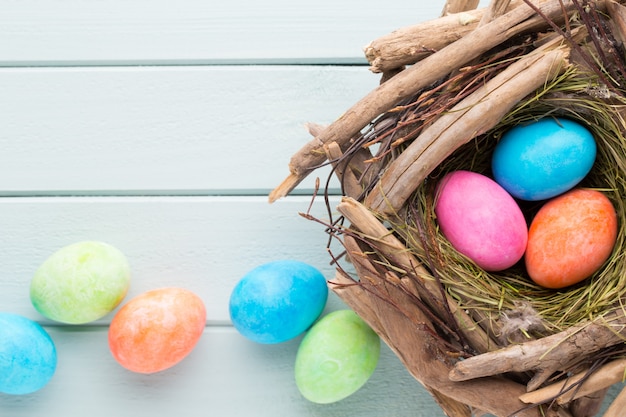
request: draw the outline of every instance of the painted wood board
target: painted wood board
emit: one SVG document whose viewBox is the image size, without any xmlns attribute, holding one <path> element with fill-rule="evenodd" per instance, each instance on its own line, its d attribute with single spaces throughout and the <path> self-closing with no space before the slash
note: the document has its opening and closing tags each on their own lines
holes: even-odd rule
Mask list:
<svg viewBox="0 0 626 417">
<path fill-rule="evenodd" d="M 104 2 L 30 0 L 1 0 L 0 5 L 0 38 L 5 40 L 0 45 L 0 66 L 62 65 L 67 66 L 102 65 L 175 65 L 179 63 L 197 64 L 268 63 L 365 63 L 362 48 L 372 40 L 398 28 L 437 17 L 443 8 L 444 1 L 422 2 L 404 0 L 388 3 L 372 0 L 296 2 L 284 0 L 268 0 L 261 2 L 238 0 L 223 2 L 196 0 L 181 0 L 174 3 L 166 0 L 110 0 Z"/>
<path fill-rule="evenodd" d="M 239 66 L 231 67 L 35 68 L 0 68 L 0 149 L 0 195 L 79 193 L 101 194 L 190 193 L 215 194 L 265 193 L 279 184 L 288 174 L 288 162 L 292 154 L 312 138 L 304 126 L 308 121 L 328 125 L 378 84 L 380 78 L 362 67 L 311 66 Z M 301 188 L 313 189 L 314 181 L 313 176 L 302 184 Z M 326 180 L 327 170 L 315 174 Z"/>
<path fill-rule="evenodd" d="M 21 314 L 43 323 L 55 342 L 59 353 L 59 368 L 53 379 L 44 389 L 27 396 L 0 395 L 0 414 L 14 417 L 40 415 L 56 416 L 89 415 L 93 417 L 112 415 L 127 416 L 169 415 L 200 416 L 208 412 L 216 415 L 381 416 L 444 416 L 434 402 L 408 373 L 389 349 L 385 347 L 375 375 L 362 390 L 345 401 L 325 406 L 313 404 L 301 397 L 293 380 L 293 364 L 300 338 L 280 345 L 258 345 L 242 337 L 228 324 L 227 303 L 231 288 L 245 272 L 263 262 L 283 258 L 304 259 L 330 276 L 333 270 L 324 251 L 325 236 L 318 226 L 297 216 L 298 211 L 306 211 L 309 197 L 289 197 L 271 206 L 261 197 L 45 197 L 41 198 L 0 198 L 0 228 L 3 232 L 3 249 L 0 253 L 0 264 L 5 265 L 0 285 L 2 291 L 1 310 Z M 185 361 L 168 371 L 148 376 L 128 372 L 115 363 L 108 350 L 106 336 L 110 316 L 90 325 L 73 326 L 56 324 L 42 318 L 28 302 L 28 286 L 33 270 L 57 247 L 85 239 L 101 239 L 112 243 L 126 254 L 133 270 L 131 291 L 125 301 L 146 290 L 174 284 L 191 289 L 204 299 L 208 312 L 207 328 L 198 346 Z M 325 313 L 346 306 L 331 294 Z M 318 204 L 313 210 L 321 219 L 325 209 Z M 416 415 L 415 402 L 421 403 Z"/>
<path fill-rule="evenodd" d="M 227 416 L 273 417 L 278 416 L 330 417 L 444 417 L 442 412 L 417 381 L 411 377 L 391 351 L 383 344 L 378 365 L 372 377 L 361 390 L 341 402 L 325 405 L 311 403 L 301 396 L 294 381 L 293 366 L 300 338 L 277 345 L 261 345 L 248 341 L 230 327 L 208 327 L 196 347 L 186 359 L 173 368 L 153 375 L 136 374 L 123 369 L 112 357 L 107 346 L 107 331 L 106 327 L 74 328 L 52 328 L 47 329 L 56 344 L 59 354 L 58 371 L 49 384 L 41 390 L 28 396 L 9 396 L 0 394 L 0 415 L 15 417 L 50 416 L 131 417 L 178 416 L 184 417 Z"/>
<path fill-rule="evenodd" d="M 0 263 L 3 267 L 0 273 L 0 310 L 13 312 L 45 323 L 49 323 L 34 310 L 29 299 L 30 280 L 41 263 L 55 251 L 69 244 L 86 240 L 104 241 L 116 247 L 126 255 L 131 267 L 131 286 L 127 299 L 148 290 L 170 286 L 180 286 L 196 292 L 206 304 L 208 324 L 229 324 L 228 303 L 231 290 L 246 272 L 263 263 L 281 259 L 303 260 L 319 269 L 327 279 L 333 278 L 335 269 L 330 264 L 331 259 L 326 251 L 327 236 L 323 226 L 301 217 L 299 213 L 308 211 L 311 197 L 290 197 L 270 205 L 264 197 L 95 197 L 79 198 L 0 198 L 0 229 L 2 233 Z M 328 219 L 325 206 L 320 200 L 310 212 L 320 219 Z M 110 315 L 96 323 L 103 324 L 110 322 Z M 339 304 L 331 298 L 330 308 Z"/>
<path fill-rule="evenodd" d="M 444 416 L 429 395 L 406 371 L 387 347 L 377 370 L 361 392 L 337 404 L 319 406 L 302 399 L 293 382 L 292 367 L 298 340 L 275 346 L 261 346 L 246 340 L 227 324 L 226 303 L 231 286 L 249 269 L 276 256 L 305 258 L 331 276 L 320 227 L 296 217 L 308 205 L 309 197 L 290 197 L 270 207 L 261 195 L 285 176 L 287 158 L 309 138 L 301 127 L 305 121 L 330 122 L 378 82 L 364 67 L 319 65 L 364 63 L 360 47 L 372 39 L 404 25 L 437 16 L 444 1 L 382 4 L 367 1 L 323 2 L 305 5 L 273 0 L 264 3 L 144 0 L 95 2 L 24 0 L 0 0 L 0 67 L 0 149 L 0 222 L 1 244 L 0 309 L 20 312 L 45 324 L 59 348 L 60 367 L 52 383 L 41 391 L 25 397 L 0 396 L 0 416 L 134 416 L 177 415 L 366 417 L 373 416 Z M 131 258 L 134 275 L 129 297 L 157 286 L 184 285 L 201 294 L 210 312 L 206 330 L 196 350 L 180 365 L 159 375 L 134 375 L 118 367 L 106 348 L 107 318 L 88 326 L 53 326 L 31 309 L 27 294 L 28 282 L 37 265 L 59 246 L 86 238 L 104 239 L 117 245 Z M 344 307 L 332 296 L 326 311 Z M 103 194 L 129 197 L 71 197 Z M 233 153 L 241 154 L 241 163 L 233 164 Z M 300 192 L 310 192 L 313 182 L 308 182 Z M 318 64 L 314 66 L 288 66 L 284 64 Z M 184 196 L 209 193 L 212 197 Z M 243 144 L 233 151 L 233 141 Z"/>
</svg>

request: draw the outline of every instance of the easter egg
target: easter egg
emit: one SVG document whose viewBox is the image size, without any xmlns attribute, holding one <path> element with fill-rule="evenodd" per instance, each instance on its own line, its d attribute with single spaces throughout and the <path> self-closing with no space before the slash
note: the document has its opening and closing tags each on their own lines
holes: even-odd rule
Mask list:
<svg viewBox="0 0 626 417">
<path fill-rule="evenodd" d="M 530 225 L 527 251 L 525 257 L 525 262 L 528 274 L 533 281 L 543 287 L 557 289 L 566 287 L 582 281 L 596 272 L 609 257 L 615 244 L 617 235 L 617 218 L 615 210 L 609 199 L 599 191 L 584 189 L 574 189 L 547 202 L 538 211 Z"/>
<path fill-rule="evenodd" d="M 499 271 L 510 267 L 521 259 L 525 251 L 528 235 L 526 222 L 523 214 L 516 202 L 504 189 L 491 179 L 481 174 L 469 171 L 459 170 L 447 174 L 438 184 L 434 208 L 438 224 L 442 233 L 455 249 L 469 258 L 486 271 Z"/>
<path fill-rule="evenodd" d="M 130 282 L 130 268 L 125 256 L 116 248 L 106 243 L 95 241 L 83 241 L 61 248 L 44 261 L 35 273 L 30 286 L 30 298 L 35 309 L 44 316 L 55 321 L 71 324 L 80 324 L 97 320 L 114 310 L 126 295 Z"/>
<path fill-rule="evenodd" d="M 46 331 L 37 323 L 19 315 L 8 313 L 0 313 L 0 392 L 7 394 L 16 395 L 30 394 L 43 388 L 51 379 L 55 372 L 57 364 L 57 355 L 55 345 Z"/>
<path fill-rule="evenodd" d="M 516 126 L 504 133 L 494 149 L 492 157 L 492 170 L 494 179 L 514 197 L 525 200 L 536 201 L 552 198 L 576 186 L 590 171 L 595 161 L 597 149 L 593 135 L 585 126 L 572 120 L 566 119 L 545 118 L 534 122 Z"/>
<path fill-rule="evenodd" d="M 199 341 L 206 324 L 206 309 L 201 299 L 191 291 L 180 288 L 161 288 L 146 292 L 134 298 L 124 305 L 115 315 L 110 325 L 108 335 L 109 348 L 114 358 L 125 368 L 134 372 L 147 374 L 162 371 L 175 365 L 189 355 Z"/>
<path fill-rule="evenodd" d="M 278 260 L 261 265 L 253 269 L 241 278 L 232 291 L 229 304 L 230 317 L 234 326 L 242 335 L 255 342 L 266 344 L 280 343 L 292 339 L 307 330 L 320 315 L 325 307 L 328 295 L 326 280 L 321 272 L 311 265 L 296 260 Z"/>
<path fill-rule="evenodd" d="M 294 370 L 297 387 L 303 396 L 310 401 L 322 404 L 337 402 L 349 396 L 361 388 L 371 376 L 377 365 L 380 352 L 380 338 L 357 314 L 350 310 L 339 310 L 328 314 L 321 319 L 310 329 L 302 340 L 297 352 Z"/>
</svg>

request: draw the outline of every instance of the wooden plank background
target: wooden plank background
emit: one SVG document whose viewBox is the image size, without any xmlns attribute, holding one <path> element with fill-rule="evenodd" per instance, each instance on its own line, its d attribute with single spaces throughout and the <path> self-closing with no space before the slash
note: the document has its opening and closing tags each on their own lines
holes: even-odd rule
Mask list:
<svg viewBox="0 0 626 417">
<path fill-rule="evenodd" d="M 438 16 L 444 1 L 412 2 L 402 0 L 392 4 L 370 0 L 346 0 L 342 1 L 324 0 L 301 3 L 285 0 L 270 0 L 259 2 L 236 0 L 221 2 L 197 0 L 180 0 L 174 5 L 166 0 L 109 0 L 105 2 L 92 2 L 81 0 L 2 0 L 2 38 L 11 40 L 0 45 L 0 63 L 4 65 L 82 65 L 159 65 L 285 63 L 347 64 L 364 62 L 361 48 L 371 40 L 398 28 Z"/>
<path fill-rule="evenodd" d="M 24 396 L 0 395 L 0 415 L 64 417 L 83 416 L 215 416 L 436 417 L 444 414 L 386 346 L 373 377 L 359 392 L 339 403 L 321 406 L 303 400 L 293 381 L 293 364 L 300 339 L 273 346 L 258 345 L 241 337 L 229 323 L 227 304 L 231 288 L 247 271 L 264 262 L 288 258 L 308 261 L 330 277 L 334 273 L 325 250 L 326 238 L 321 227 L 298 216 L 309 204 L 315 178 L 306 179 L 294 195 L 269 206 L 265 195 L 286 176 L 289 156 L 310 138 L 303 127 L 306 122 L 329 123 L 378 83 L 378 77 L 367 70 L 361 48 L 370 41 L 400 27 L 437 17 L 445 2 L 350 0 L 297 3 L 284 0 L 211 2 L 203 0 L 112 0 L 104 2 L 77 0 L 0 0 L 0 266 L 0 310 L 23 314 L 45 325 L 60 352 L 57 374 L 43 390 Z M 176 367 L 155 375 L 137 375 L 123 369 L 111 358 L 105 337 L 112 314 L 90 325 L 68 326 L 48 322 L 33 309 L 28 298 L 29 281 L 39 264 L 59 247 L 86 239 L 107 241 L 126 253 L 132 267 L 132 283 L 128 298 L 154 288 L 172 285 L 190 288 L 204 300 L 208 314 L 206 331 L 193 353 Z M 346 307 L 331 294 L 326 311 Z M 314 214 L 325 217 L 325 208 L 316 202 Z"/>
</svg>

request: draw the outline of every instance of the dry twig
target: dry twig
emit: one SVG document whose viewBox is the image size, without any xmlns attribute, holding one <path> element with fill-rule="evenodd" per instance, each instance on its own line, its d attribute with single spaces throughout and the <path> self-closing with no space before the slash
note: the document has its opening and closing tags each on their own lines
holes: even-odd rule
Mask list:
<svg viewBox="0 0 626 417">
<path fill-rule="evenodd" d="M 520 397 L 520 400 L 529 404 L 539 404 L 549 402 L 554 400 L 561 405 L 567 404 L 575 400 L 603 390 L 611 386 L 616 383 L 623 381 L 626 368 L 626 359 L 619 359 L 609 363 L 592 373 L 584 371 L 558 382 L 552 384 L 545 387 L 525 394 Z"/>
<path fill-rule="evenodd" d="M 380 180 L 364 202 L 374 211 L 385 213 L 398 212 L 410 196 L 432 170 L 459 147 L 472 139 L 494 127 L 510 109 L 525 97 L 554 78 L 567 68 L 567 51 L 560 48 L 548 52 L 544 49 L 530 54 L 513 64 L 489 81 L 480 89 L 459 103 L 449 112 L 443 115 L 430 126 L 389 165 Z"/>
<path fill-rule="evenodd" d="M 436 53 L 427 57 L 379 86 L 355 104 L 313 140 L 305 145 L 292 157 L 289 165 L 290 175 L 269 194 L 269 201 L 273 202 L 285 196 L 291 191 L 313 170 L 326 162 L 326 155 L 323 149 L 324 144 L 335 141 L 342 149 L 350 139 L 356 135 L 368 124 L 378 116 L 391 108 L 401 101 L 410 97 L 418 91 L 444 77 L 490 49 L 518 34 L 546 23 L 542 17 L 536 15 L 534 9 L 521 5 L 510 12 L 475 30 Z M 553 0 L 538 0 L 537 5 L 544 15 L 558 21 L 563 19 L 561 3 Z M 571 8 L 571 1 L 566 3 Z"/>
<path fill-rule="evenodd" d="M 479 0 L 447 0 L 442 11 L 442 17 L 447 15 L 466 11 L 476 9 L 479 3 Z"/>
<path fill-rule="evenodd" d="M 594 321 L 569 328 L 560 333 L 524 343 L 510 346 L 499 350 L 478 355 L 457 363 L 449 375 L 450 379 L 456 381 L 467 380 L 510 372 L 522 372 L 534 370 L 535 374 L 528 384 L 528 391 L 534 391 L 556 372 L 565 369 L 578 358 L 587 356 L 602 349 L 624 342 L 624 337 L 623 333 L 626 327 L 626 317 L 623 310 L 619 309 Z"/>
</svg>

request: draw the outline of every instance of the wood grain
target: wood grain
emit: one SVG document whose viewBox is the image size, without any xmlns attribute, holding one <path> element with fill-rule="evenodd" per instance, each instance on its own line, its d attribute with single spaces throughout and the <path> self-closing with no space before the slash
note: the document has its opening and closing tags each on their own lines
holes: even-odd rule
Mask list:
<svg viewBox="0 0 626 417">
<path fill-rule="evenodd" d="M 111 0 L 104 2 L 27 0 L 21 1 L 2 0 L 1 4 L 0 25 L 0 38 L 12 40 L 0 43 L 0 66 L 55 65 L 74 66 L 97 65 L 173 65 L 182 62 L 198 64 L 277 63 L 329 63 L 342 64 L 365 63 L 361 48 L 369 41 L 397 28 L 435 17 L 440 13 L 443 2 L 417 2 L 404 0 L 388 3 L 372 0 L 347 0 L 339 2 L 328 0 L 295 3 L 287 0 L 269 0 L 262 2 L 239 0 L 224 2 L 197 0 L 182 0 L 173 4 L 166 0 Z"/>
<path fill-rule="evenodd" d="M 275 206 L 268 205 L 264 197 L 133 197 L 117 198 L 95 197 L 90 198 L 22 198 L 0 199 L 0 229 L 3 235 L 0 262 L 3 267 L 1 310 L 22 314 L 43 323 L 49 323 L 34 310 L 29 299 L 29 285 L 36 268 L 52 253 L 65 245 L 84 240 L 99 240 L 112 244 L 125 254 L 131 266 L 131 288 L 126 300 L 145 291 L 165 286 L 181 286 L 196 292 L 206 304 L 209 324 L 229 324 L 228 301 L 233 287 L 245 273 L 262 263 L 280 259 L 295 259 L 307 262 L 321 270 L 329 278 L 335 275 L 325 248 L 327 238 L 321 226 L 298 215 L 308 209 L 310 197 L 295 197 Z M 325 214 L 325 209 L 319 201 L 311 212 L 322 218 Z M 107 324 L 112 317 L 108 316 L 96 324 Z"/>
<path fill-rule="evenodd" d="M 178 416 L 192 417 L 217 416 L 239 416 L 272 417 L 278 416 L 341 417 L 351 416 L 368 417 L 392 416 L 397 417 L 444 417 L 435 402 L 422 394 L 418 383 L 408 375 L 392 352 L 383 344 L 379 364 L 372 377 L 360 391 L 342 402 L 328 405 L 313 404 L 303 399 L 298 391 L 293 378 L 293 365 L 300 338 L 278 345 L 259 345 L 245 339 L 230 327 L 208 327 L 196 347 L 186 359 L 175 367 L 158 374 L 148 375 L 135 374 L 125 370 L 114 361 L 108 349 L 106 327 L 84 328 L 48 328 L 49 333 L 58 347 L 59 363 L 57 374 L 45 388 L 29 396 L 15 397 L 0 394 L 0 415 L 15 417 L 50 416 L 131 417 Z"/>
<path fill-rule="evenodd" d="M 271 346 L 257 345 L 241 337 L 229 323 L 227 303 L 231 288 L 244 273 L 263 262 L 286 257 L 306 260 L 330 276 L 334 273 L 324 249 L 327 239 L 320 227 L 297 216 L 308 207 L 313 178 L 299 190 L 302 195 L 268 205 L 264 194 L 279 181 L 289 156 L 310 138 L 303 125 L 308 122 L 329 123 L 379 82 L 366 68 L 362 47 L 373 39 L 401 27 L 437 17 L 445 1 L 384 3 L 367 0 L 289 2 L 285 0 L 216 2 L 201 0 L 110 0 L 102 3 L 79 0 L 0 0 L 0 199 L 0 310 L 23 314 L 43 323 L 57 345 L 60 367 L 49 385 L 32 395 L 16 397 L 0 394 L 0 416 L 105 417 L 203 416 L 388 417 L 443 417 L 443 412 L 385 345 L 373 378 L 356 394 L 339 403 L 321 406 L 302 399 L 293 381 L 293 363 L 299 340 Z M 187 287 L 202 296 L 208 311 L 207 329 L 193 353 L 176 367 L 154 376 L 128 373 L 113 361 L 106 344 L 108 317 L 89 326 L 53 326 L 34 311 L 28 298 L 28 285 L 35 268 L 59 246 L 85 239 L 102 239 L 120 248 L 130 260 L 133 276 L 127 299 L 149 289 L 172 284 Z M 346 307 L 338 298 L 331 295 L 326 311 Z M 314 211 L 324 217 L 323 205 L 315 204 Z"/>
<path fill-rule="evenodd" d="M 290 155 L 311 138 L 305 128 L 306 122 L 329 123 L 377 83 L 379 78 L 364 67 L 287 66 L 90 68 L 0 68 L 0 91 L 5 98 L 0 100 L 0 174 L 0 194 L 11 195 L 98 193 L 142 195 L 146 193 L 265 194 L 284 176 L 284 166 Z M 314 176 L 300 188 L 313 189 Z M 328 170 L 319 174 L 325 181 Z"/>
</svg>

